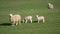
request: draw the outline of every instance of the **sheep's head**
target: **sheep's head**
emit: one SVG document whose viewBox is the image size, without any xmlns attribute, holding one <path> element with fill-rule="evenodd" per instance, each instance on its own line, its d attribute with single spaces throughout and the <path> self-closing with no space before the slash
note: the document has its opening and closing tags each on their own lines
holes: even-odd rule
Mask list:
<svg viewBox="0 0 60 34">
<path fill-rule="evenodd" d="M 13 14 L 8 14 L 11 16 L 13 16 Z"/>
<path fill-rule="evenodd" d="M 48 5 L 51 5 L 51 3 L 48 3 Z"/>
<path fill-rule="evenodd" d="M 24 20 L 22 20 L 23 22 L 24 24 Z"/>
<path fill-rule="evenodd" d="M 35 16 L 38 17 L 38 15 Z"/>
</svg>

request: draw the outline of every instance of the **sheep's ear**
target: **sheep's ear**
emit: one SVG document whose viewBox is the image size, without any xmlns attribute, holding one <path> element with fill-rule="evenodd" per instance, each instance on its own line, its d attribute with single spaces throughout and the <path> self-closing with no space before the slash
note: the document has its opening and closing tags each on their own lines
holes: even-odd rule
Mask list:
<svg viewBox="0 0 60 34">
<path fill-rule="evenodd" d="M 11 16 L 14 14 L 9 14 Z"/>
<path fill-rule="evenodd" d="M 38 16 L 37 14 L 36 16 Z"/>
<path fill-rule="evenodd" d="M 49 2 L 48 4 L 50 4 Z"/>
</svg>

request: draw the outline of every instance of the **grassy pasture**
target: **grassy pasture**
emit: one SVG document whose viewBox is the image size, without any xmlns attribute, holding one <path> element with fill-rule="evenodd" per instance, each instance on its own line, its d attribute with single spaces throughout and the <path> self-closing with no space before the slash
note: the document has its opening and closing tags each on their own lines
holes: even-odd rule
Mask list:
<svg viewBox="0 0 60 34">
<path fill-rule="evenodd" d="M 0 34 L 60 34 L 60 0 L 0 0 Z M 21 15 L 22 17 L 22 19 L 26 16 L 30 15 L 33 16 L 33 23 L 29 23 L 29 22 L 25 24 L 25 23 L 20 24 L 22 25 L 14 26 L 10 26 L 9 22 L 10 24 L 9 19 L 9 14 L 11 13 L 17 13 Z M 39 15 L 41 15 L 45 16 L 45 23 L 41 22 L 39 23 L 35 22 L 37 13 Z M 54 9 L 48 9 L 47 6 L 48 2 L 52 2 L 50 3 L 54 4 Z"/>
</svg>

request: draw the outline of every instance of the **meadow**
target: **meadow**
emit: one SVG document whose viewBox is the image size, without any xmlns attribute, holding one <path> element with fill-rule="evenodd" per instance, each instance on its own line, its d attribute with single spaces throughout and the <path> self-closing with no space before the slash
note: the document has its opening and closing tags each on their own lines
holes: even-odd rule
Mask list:
<svg viewBox="0 0 60 34">
<path fill-rule="evenodd" d="M 60 0 L 0 0 L 0 34 L 60 34 Z M 13 26 L 12 26 L 8 23 L 10 23 L 9 18 L 9 14 L 12 13 L 14 14 L 17 13 L 21 15 L 22 19 L 27 16 L 30 15 L 33 17 L 33 23 L 27 22 L 29 23 L 22 23 L 21 25 Z M 36 20 L 36 15 L 44 16 L 45 18 L 45 23 L 41 22 L 39 23 L 35 22 Z M 49 2 L 53 4 L 54 6 L 54 8 L 52 9 L 48 9 L 48 7 L 47 7 Z"/>
</svg>

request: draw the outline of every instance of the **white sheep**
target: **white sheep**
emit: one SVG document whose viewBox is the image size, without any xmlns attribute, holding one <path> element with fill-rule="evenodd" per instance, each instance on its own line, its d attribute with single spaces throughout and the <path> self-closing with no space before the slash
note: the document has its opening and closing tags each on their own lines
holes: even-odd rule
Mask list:
<svg viewBox="0 0 60 34">
<path fill-rule="evenodd" d="M 49 9 L 53 9 L 54 8 L 53 5 L 54 4 L 48 3 L 48 7 Z"/>
<path fill-rule="evenodd" d="M 14 24 L 18 25 L 19 22 L 20 24 L 21 20 L 21 16 L 17 14 L 16 15 L 10 14 L 10 20 L 12 23 L 12 25 L 16 25 Z"/>
<path fill-rule="evenodd" d="M 40 20 L 41 21 L 42 19 L 43 23 L 45 22 L 44 17 L 45 16 L 40 16 L 36 15 L 38 22 L 38 24 Z"/>
<path fill-rule="evenodd" d="M 29 21 L 32 23 L 32 16 L 28 16 L 23 19 L 23 24 L 25 22 L 26 24 L 28 20 Z"/>
</svg>

